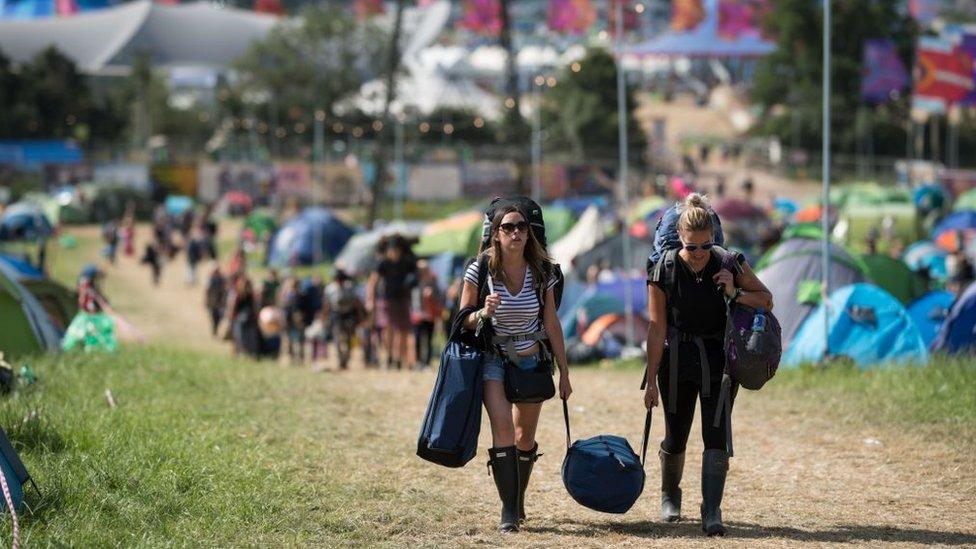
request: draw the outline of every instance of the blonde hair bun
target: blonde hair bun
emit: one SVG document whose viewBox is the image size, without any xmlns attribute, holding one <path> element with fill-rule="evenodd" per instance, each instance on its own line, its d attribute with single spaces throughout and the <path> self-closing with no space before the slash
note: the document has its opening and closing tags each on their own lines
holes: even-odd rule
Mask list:
<svg viewBox="0 0 976 549">
<path fill-rule="evenodd" d="M 691 193 L 685 199 L 681 213 L 678 222 L 678 229 L 690 232 L 713 230 L 711 205 L 706 195 L 695 193 Z"/>
</svg>

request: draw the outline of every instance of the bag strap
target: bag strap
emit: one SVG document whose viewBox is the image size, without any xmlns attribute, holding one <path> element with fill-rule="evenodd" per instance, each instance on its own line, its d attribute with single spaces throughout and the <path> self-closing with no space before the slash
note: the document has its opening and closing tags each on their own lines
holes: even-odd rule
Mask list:
<svg viewBox="0 0 976 549">
<path fill-rule="evenodd" d="M 645 463 L 652 421 L 652 409 L 648 409 L 645 418 L 641 448 L 641 461 L 642 467 Z M 567 400 L 562 399 L 562 404 L 564 420 L 566 432 L 566 439 L 567 451 L 571 446 L 571 436 Z"/>
<path fill-rule="evenodd" d="M 569 421 L 567 399 L 561 399 L 562 401 L 563 414 L 564 418 L 566 433 L 566 444 L 568 450 L 571 445 L 571 441 L 570 426 Z"/>
</svg>

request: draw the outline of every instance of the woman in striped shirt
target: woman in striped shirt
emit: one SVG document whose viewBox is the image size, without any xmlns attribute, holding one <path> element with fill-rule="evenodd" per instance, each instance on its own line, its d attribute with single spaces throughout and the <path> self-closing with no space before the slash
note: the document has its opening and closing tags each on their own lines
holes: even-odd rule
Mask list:
<svg viewBox="0 0 976 549">
<path fill-rule="evenodd" d="M 479 320 L 492 323 L 496 335 L 527 335 L 545 329 L 559 372 L 559 396 L 567 400 L 572 391 L 568 373 L 562 330 L 557 316 L 553 288 L 556 279 L 550 275 L 553 265 L 532 231 L 526 214 L 513 205 L 497 211 L 491 225 L 491 244 L 485 254 L 471 264 L 465 274 L 460 308 L 477 307 L 479 299 L 478 277 L 479 261 L 487 259 L 489 292 L 481 308 L 464 319 L 465 328 L 475 330 Z M 507 354 L 497 348 L 488 358 L 484 367 L 484 401 L 491 424 L 493 446 L 489 451 L 491 469 L 502 503 L 500 531 L 516 533 L 525 519 L 524 496 L 533 465 L 538 456 L 535 434 L 542 403 L 518 403 L 514 405 L 507 400 L 504 388 L 504 362 Z M 514 343 L 518 368 L 531 369 L 536 368 L 543 343 L 539 341 L 522 341 Z"/>
</svg>

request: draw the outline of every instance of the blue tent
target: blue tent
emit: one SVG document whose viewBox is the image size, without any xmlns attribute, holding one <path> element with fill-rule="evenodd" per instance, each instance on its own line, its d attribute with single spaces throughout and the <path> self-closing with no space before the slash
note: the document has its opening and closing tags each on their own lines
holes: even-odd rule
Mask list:
<svg viewBox="0 0 976 549">
<path fill-rule="evenodd" d="M 931 233 L 932 240 L 936 239 L 939 235 L 947 231 L 954 230 L 972 230 L 976 229 L 976 211 L 969 210 L 965 210 L 952 213 L 937 224 Z"/>
<path fill-rule="evenodd" d="M 184 195 L 168 195 L 165 201 L 165 209 L 168 214 L 172 216 L 178 216 L 191 209 L 194 207 L 194 202 L 192 198 Z"/>
<path fill-rule="evenodd" d="M 865 283 L 857 283 L 835 290 L 830 297 L 829 339 L 830 353 L 834 356 L 843 355 L 852 359 L 860 369 L 908 363 L 921 364 L 927 363 L 929 355 L 922 337 L 904 306 L 893 296 L 878 287 Z M 821 304 L 806 320 L 794 337 L 790 346 L 783 355 L 782 363 L 783 367 L 795 367 L 802 363 L 819 361 L 823 355 L 824 345 L 824 308 Z"/>
<path fill-rule="evenodd" d="M 956 297 L 951 292 L 940 290 L 927 293 L 908 306 L 908 311 L 914 322 L 927 348 L 931 345 L 945 320 Z"/>
<path fill-rule="evenodd" d="M 566 301 L 568 296 L 564 289 L 564 298 L 563 305 L 560 309 L 560 321 L 565 337 L 571 337 L 577 334 L 578 317 L 581 309 L 588 322 L 592 322 L 601 316 L 612 313 L 623 314 L 625 310 L 625 298 L 628 286 L 633 296 L 633 310 L 635 314 L 642 315 L 647 308 L 647 296 L 646 279 L 642 277 L 627 280 L 620 277 L 612 282 L 599 283 L 595 286 L 586 288 L 575 302 Z"/>
<path fill-rule="evenodd" d="M 330 211 L 320 207 L 305 209 L 298 215 L 290 219 L 281 227 L 272 240 L 268 263 L 277 267 L 289 266 L 297 264 L 306 265 L 316 264 L 328 259 L 334 259 L 343 248 L 354 232 Z"/>
<path fill-rule="evenodd" d="M 972 283 L 959 297 L 951 308 L 948 315 L 932 345 L 932 349 L 953 354 L 970 353 L 976 352 L 976 283 Z"/>
<path fill-rule="evenodd" d="M 923 211 L 930 211 L 936 209 L 941 209 L 950 199 L 946 191 L 941 185 L 935 184 L 929 184 L 917 187 L 913 193 L 913 201 L 917 208 Z"/>
<path fill-rule="evenodd" d="M 0 217 L 0 240 L 34 240 L 47 238 L 53 234 L 54 228 L 39 206 L 26 202 L 18 202 L 8 207 Z"/>
<path fill-rule="evenodd" d="M 943 280 L 947 278 L 946 256 L 948 255 L 946 251 L 940 248 L 932 242 L 927 240 L 923 240 L 914 243 L 907 247 L 902 255 L 902 259 L 909 268 L 914 271 L 918 271 L 926 267 L 929 271 L 929 276 L 934 279 Z"/>
<path fill-rule="evenodd" d="M 437 283 L 441 291 L 445 291 L 462 273 L 467 260 L 464 256 L 458 255 L 451 252 L 444 252 L 429 258 L 430 268 L 437 278 Z"/>
</svg>

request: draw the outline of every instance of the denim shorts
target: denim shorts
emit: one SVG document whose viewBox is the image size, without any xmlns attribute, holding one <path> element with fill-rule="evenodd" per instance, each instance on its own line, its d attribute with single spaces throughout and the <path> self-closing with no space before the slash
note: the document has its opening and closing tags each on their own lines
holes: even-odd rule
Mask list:
<svg viewBox="0 0 976 549">
<path fill-rule="evenodd" d="M 505 374 L 504 359 L 500 354 L 491 353 L 487 359 L 483 367 L 483 381 L 487 381 L 491 380 L 504 382 Z M 524 357 L 519 357 L 518 366 L 520 369 L 527 370 L 535 369 L 538 365 L 538 359 L 537 355 L 529 355 Z"/>
</svg>

